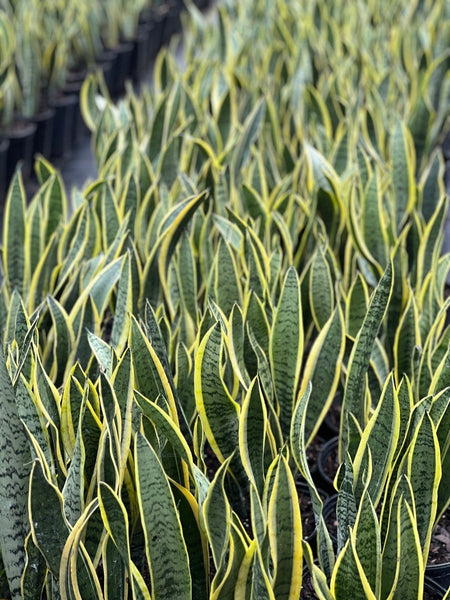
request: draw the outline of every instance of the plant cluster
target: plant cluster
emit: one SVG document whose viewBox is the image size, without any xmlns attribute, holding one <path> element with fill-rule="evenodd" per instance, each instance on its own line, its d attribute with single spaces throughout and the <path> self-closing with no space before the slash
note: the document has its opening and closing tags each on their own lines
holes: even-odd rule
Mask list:
<svg viewBox="0 0 450 600">
<path fill-rule="evenodd" d="M 4 222 L 0 303 L 0 405 L 0 540 L 3 594 L 15 599 L 243 599 L 299 600 L 304 567 L 307 563 L 318 599 L 325 600 L 356 598 L 421 600 L 432 530 L 450 502 L 450 417 L 450 328 L 446 320 L 450 301 L 444 297 L 450 257 L 441 253 L 448 203 L 442 185 L 443 161 L 436 147 L 448 120 L 448 6 L 443 2 L 367 1 L 356 10 L 343 0 L 301 3 L 288 0 L 223 1 L 213 25 L 192 6 L 185 31 L 186 70 L 181 71 L 171 51 L 161 51 L 155 64 L 155 87 L 113 105 L 100 75 L 89 75 L 80 96 L 85 119 L 91 131 L 100 178 L 81 192 L 74 190 L 70 205 L 60 176 L 43 157 L 35 161 L 40 188 L 27 207 L 20 172 L 10 185 Z M 306 453 L 338 391 L 341 395 L 336 545 L 323 518 L 323 505 Z M 308 486 L 317 530 L 316 547 L 304 540 L 297 484 L 302 478 Z"/>
<path fill-rule="evenodd" d="M 31 118 L 47 107 L 48 102 L 61 94 L 70 71 L 95 67 L 96 60 L 103 48 L 115 48 L 123 40 L 131 40 L 136 35 L 139 17 L 143 10 L 157 12 L 164 8 L 164 3 L 144 0 L 77 1 L 73 0 L 0 0 L 0 40 L 1 52 L 0 110 L 2 117 L 2 130 L 7 129 L 13 123 L 14 111 L 26 118 Z"/>
</svg>

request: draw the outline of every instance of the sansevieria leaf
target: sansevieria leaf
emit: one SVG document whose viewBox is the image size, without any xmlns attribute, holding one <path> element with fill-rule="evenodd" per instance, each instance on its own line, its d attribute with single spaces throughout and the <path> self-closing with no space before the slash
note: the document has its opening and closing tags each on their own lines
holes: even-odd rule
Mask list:
<svg viewBox="0 0 450 600">
<path fill-rule="evenodd" d="M 424 558 L 428 557 L 428 551 L 437 508 L 438 487 L 441 477 L 441 461 L 439 445 L 434 425 L 429 415 L 425 413 L 417 427 L 408 456 L 408 475 L 414 495 L 416 514 L 415 520 L 418 534 L 423 551 Z"/>
<path fill-rule="evenodd" d="M 220 369 L 222 350 L 222 343 L 220 327 L 217 323 L 206 334 L 201 343 L 196 356 L 194 381 L 196 404 L 206 436 L 212 448 L 221 461 L 233 454 L 239 443 L 238 429 L 240 408 L 238 404 L 234 401 L 224 384 L 220 374 Z"/>
<path fill-rule="evenodd" d="M 31 457 L 27 435 L 18 414 L 13 386 L 7 369 L 2 347 L 0 347 L 0 387 L 2 391 L 0 397 L 0 546 L 12 599 L 17 600 L 21 599 L 20 580 L 25 564 L 25 541 L 28 531 L 28 512 L 27 508 L 28 494 L 28 479 L 31 467 L 30 463 Z"/>
<path fill-rule="evenodd" d="M 100 85 L 103 96 L 107 90 L 102 77 L 100 73 L 95 74 L 91 72 L 86 79 L 82 87 L 80 98 L 80 104 L 83 117 L 89 129 L 93 132 L 95 131 L 101 114 L 101 109 L 98 108 L 96 100 L 99 85 Z"/>
<path fill-rule="evenodd" d="M 254 108 L 245 121 L 242 135 L 233 157 L 233 167 L 235 180 L 239 179 L 241 175 L 241 169 L 245 164 L 250 153 L 250 148 L 256 137 L 260 128 L 265 112 L 265 99 L 261 98 L 257 103 Z"/>
<path fill-rule="evenodd" d="M 380 192 L 377 171 L 374 172 L 368 183 L 365 195 L 363 209 L 363 230 L 365 243 L 372 256 L 379 265 L 384 265 L 388 258 L 387 253 L 389 249 L 386 228 L 383 217 L 382 202 L 382 197 Z"/>
<path fill-rule="evenodd" d="M 361 482 L 366 478 L 370 478 L 367 482 L 367 491 L 375 508 L 383 493 L 385 483 L 392 468 L 392 460 L 397 447 L 400 424 L 400 411 L 397 393 L 394 387 L 392 374 L 386 382 L 378 405 L 362 435 L 361 441 L 354 460 L 355 478 Z M 363 467 L 367 462 L 367 454 L 370 450 L 372 468 L 370 473 L 363 473 Z"/>
<path fill-rule="evenodd" d="M 83 541 L 87 523 L 92 516 L 97 513 L 98 505 L 98 501 L 96 498 L 86 507 L 76 524 L 71 531 L 65 544 L 61 558 L 58 582 L 60 590 L 61 600 L 103 600 L 103 596 L 99 579 L 91 559 L 84 546 Z M 144 600 L 149 600 L 148 597 Z"/>
<path fill-rule="evenodd" d="M 159 249 L 159 257 L 158 266 L 163 289 L 166 289 L 166 280 L 169 263 L 178 242 L 185 228 L 197 209 L 205 202 L 208 196 L 207 191 L 197 196 L 191 197 L 175 206 L 162 222 L 159 231 L 159 237 L 157 245 Z"/>
<path fill-rule="evenodd" d="M 185 540 L 189 540 L 187 547 L 192 585 L 192 597 L 201 600 L 207 600 L 208 596 L 207 592 L 208 584 L 208 567 L 209 561 L 206 538 L 203 530 L 200 524 L 200 515 L 199 506 L 196 500 L 189 490 L 174 482 L 171 482 L 171 487 L 177 508 L 179 514 Z"/>
<path fill-rule="evenodd" d="M 410 483 L 406 475 L 401 475 L 397 480 L 391 492 L 389 502 L 384 505 L 383 509 L 389 511 L 388 517 L 389 521 L 386 532 L 382 532 L 383 538 L 381 590 L 381 598 L 387 598 L 395 586 L 397 566 L 398 550 L 398 512 L 400 501 L 405 501 L 412 507 L 414 507 L 414 501 L 413 494 Z"/>
<path fill-rule="evenodd" d="M 17 170 L 10 185 L 6 203 L 4 219 L 3 236 L 4 249 L 3 252 L 3 268 L 6 280 L 10 291 L 17 289 L 19 293 L 22 293 L 26 274 L 25 249 L 25 232 L 26 228 L 25 217 L 25 192 L 21 174 Z"/>
<path fill-rule="evenodd" d="M 27 538 L 25 547 L 27 560 L 25 569 L 22 577 L 21 586 L 23 600 L 40 600 L 47 573 L 47 566 L 43 555 L 33 542 L 31 534 Z M 8 593 L 7 589 L 0 587 L 0 596 L 5 597 Z M 0 563 L 0 566 L 3 570 L 3 564 Z"/>
<path fill-rule="evenodd" d="M 331 592 L 336 600 L 346 600 L 353 598 L 360 600 L 377 600 L 364 577 L 358 556 L 355 551 L 350 538 L 337 558 L 330 585 Z M 363 578 L 361 578 L 360 572 L 362 572 Z"/>
<path fill-rule="evenodd" d="M 299 503 L 294 480 L 287 461 L 281 454 L 277 459 L 275 475 L 268 506 L 268 529 L 272 559 L 274 567 L 273 586 L 274 595 L 277 600 L 297 600 L 300 594 L 302 579 L 302 528 Z"/>
<path fill-rule="evenodd" d="M 121 274 L 119 280 L 117 292 L 116 310 L 114 316 L 114 321 L 111 333 L 111 346 L 120 354 L 124 347 L 128 336 L 129 326 L 129 316 L 132 311 L 133 301 L 133 294 L 131 272 L 131 257 L 129 252 L 125 258 L 122 264 Z"/>
<path fill-rule="evenodd" d="M 313 344 L 302 375 L 300 394 L 304 392 L 309 381 L 312 385 L 311 393 L 308 403 L 308 407 L 305 420 L 305 438 L 307 446 L 317 432 L 331 404 L 338 385 L 340 373 L 340 365 L 345 347 L 345 326 L 342 312 L 338 304 L 329 319 L 324 325 Z"/>
<path fill-rule="evenodd" d="M 379 597 L 381 578 L 381 546 L 380 531 L 377 518 L 373 504 L 367 491 L 365 491 L 360 502 L 354 529 L 355 543 L 355 548 L 367 581 L 371 589 L 377 598 Z"/>
<path fill-rule="evenodd" d="M 416 304 L 412 290 L 409 287 L 409 294 L 408 301 L 402 316 L 395 335 L 394 357 L 396 368 L 396 377 L 399 382 L 404 374 L 411 378 L 413 374 L 413 362 L 412 360 L 415 346 L 421 346 L 421 342 L 420 331 L 418 325 L 418 313 Z"/>
<path fill-rule="evenodd" d="M 303 351 L 303 327 L 299 281 L 295 270 L 292 266 L 286 275 L 276 311 L 272 328 L 269 352 L 276 398 L 280 411 L 280 422 L 283 433 L 286 437 L 289 432 L 293 408 L 296 397 Z"/>
<path fill-rule="evenodd" d="M 65 543 L 70 531 L 69 526 L 63 514 L 63 498 L 59 491 L 47 478 L 41 464 L 38 460 L 33 465 L 30 478 L 29 499 L 29 518 L 32 525 L 32 532 L 33 540 L 45 558 L 48 568 L 55 577 L 59 578 L 59 569 Z"/>
<path fill-rule="evenodd" d="M 129 526 L 127 513 L 123 503 L 111 487 L 101 481 L 99 488 L 99 504 L 104 524 L 116 547 L 127 569 L 132 582 L 133 598 L 141 598 L 146 600 L 150 600 L 150 595 L 147 590 L 142 577 L 137 571 L 131 560 L 129 536 Z"/>
<path fill-rule="evenodd" d="M 390 150 L 393 167 L 393 182 L 395 202 L 395 220 L 397 232 L 399 232 L 415 202 L 416 190 L 414 178 L 415 174 L 415 162 L 414 149 L 410 141 L 410 134 L 405 124 L 401 120 L 397 119 L 394 131 L 392 135 Z"/>
<path fill-rule="evenodd" d="M 138 433 L 135 442 L 134 454 L 136 466 L 136 473 L 137 495 L 142 525 L 144 530 L 146 553 L 150 569 L 153 596 L 154 600 L 172 600 L 176 598 L 183 600 L 191 600 L 192 591 L 188 555 L 179 517 L 167 477 L 159 460 L 153 449 L 144 437 Z"/>
<path fill-rule="evenodd" d="M 210 546 L 212 551 L 212 555 L 216 569 L 220 567 L 222 560 L 225 555 L 228 544 L 229 538 L 231 514 L 231 508 L 225 490 L 225 477 L 230 460 L 230 457 L 221 466 L 217 472 L 209 488 L 203 507 L 204 520 Z"/>
<path fill-rule="evenodd" d="M 63 182 L 61 176 L 55 171 L 46 183 L 46 189 L 44 199 L 44 203 L 46 214 L 47 224 L 45 232 L 44 242 L 46 245 L 50 237 L 57 228 L 60 222 L 65 220 L 67 208 L 67 201 Z"/>
<path fill-rule="evenodd" d="M 422 597 L 422 593 L 424 582 L 424 569 L 420 545 L 415 516 L 407 501 L 401 497 L 398 507 L 397 522 L 397 541 L 398 545 L 397 566 L 396 578 L 393 593 L 390 597 L 393 600 L 418 600 Z"/>
<path fill-rule="evenodd" d="M 136 401 L 142 410 L 144 416 L 150 419 L 155 425 L 158 432 L 164 435 L 174 450 L 184 462 L 193 478 L 193 464 L 190 449 L 180 431 L 168 414 L 158 406 L 155 402 L 151 402 L 144 397 L 139 392 L 135 392 L 135 397 Z"/>
<path fill-rule="evenodd" d="M 163 365 L 155 349 L 148 339 L 138 322 L 133 315 L 131 321 L 131 346 L 136 384 L 136 389 L 141 392 L 144 396 L 154 402 L 160 394 L 164 395 L 168 405 L 171 418 L 178 424 L 178 414 L 176 402 L 173 391 Z"/>
<path fill-rule="evenodd" d="M 253 483 L 261 496 L 264 484 L 264 458 L 266 430 L 268 425 L 267 416 L 264 399 L 257 381 L 256 377 L 252 382 L 243 402 L 239 425 L 239 445 L 242 462 L 250 481 Z"/>
<path fill-rule="evenodd" d="M 237 586 L 237 579 L 239 570 L 248 547 L 247 543 L 238 527 L 232 521 L 230 530 L 228 560 L 223 569 L 224 573 L 218 572 L 213 582 L 209 600 L 225 600 L 231 596 L 234 596 Z M 217 585 L 214 584 L 218 580 Z"/>
<path fill-rule="evenodd" d="M 325 251 L 320 247 L 315 254 L 311 265 L 309 287 L 309 299 L 313 317 L 316 327 L 320 330 L 329 319 L 333 310 L 334 300 L 333 284 L 329 267 L 325 257 Z"/>
<path fill-rule="evenodd" d="M 334 554 L 331 539 L 322 514 L 323 503 L 312 478 L 309 468 L 306 454 L 305 433 L 305 417 L 312 387 L 310 381 L 305 391 L 300 397 L 294 411 L 291 425 L 290 436 L 290 445 L 295 462 L 300 472 L 307 482 L 310 492 L 315 521 L 317 526 L 317 546 L 319 561 L 323 570 L 329 579 L 331 576 L 334 564 Z"/>
<path fill-rule="evenodd" d="M 392 287 L 392 265 L 389 263 L 374 292 L 367 312 L 352 349 L 347 368 L 347 375 L 343 403 L 343 411 L 352 413 L 363 428 L 366 423 L 367 414 L 366 401 L 366 390 L 365 379 L 374 343 L 387 308 Z M 340 447 L 341 453 L 347 449 L 348 440 L 344 425 L 345 419 L 341 420 L 341 432 Z"/>
</svg>

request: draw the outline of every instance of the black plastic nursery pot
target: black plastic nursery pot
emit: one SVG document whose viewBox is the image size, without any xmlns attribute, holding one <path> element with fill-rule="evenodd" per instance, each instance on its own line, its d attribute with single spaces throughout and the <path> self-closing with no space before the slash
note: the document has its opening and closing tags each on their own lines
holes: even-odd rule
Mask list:
<svg viewBox="0 0 450 600">
<path fill-rule="evenodd" d="M 450 529 L 450 508 L 447 508 L 435 526 L 431 537 L 430 548 L 428 556 L 428 562 L 425 575 L 447 590 L 450 586 L 450 549 L 449 545 Z"/>
<path fill-rule="evenodd" d="M 428 565 L 425 574 L 425 591 L 424 600 L 441 600 L 447 590 L 450 586 L 450 563 L 446 562 L 441 564 Z M 337 548 L 337 525 L 336 510 L 338 494 L 331 495 L 324 501 L 323 512 L 323 517 L 332 542 L 335 549 Z"/>
<path fill-rule="evenodd" d="M 163 36 L 164 20 L 162 16 L 158 14 L 155 20 L 150 24 L 146 27 L 147 31 L 148 38 L 147 57 L 150 60 L 155 58 L 162 46 L 163 42 Z"/>
<path fill-rule="evenodd" d="M 117 56 L 114 51 L 105 49 L 97 56 L 96 61 L 96 66 L 97 70 L 101 70 L 103 75 L 104 81 L 108 89 L 110 94 L 113 86 L 113 70 Z"/>
<path fill-rule="evenodd" d="M 78 109 L 79 101 L 77 95 L 62 95 L 54 100 L 49 104 L 55 111 L 55 117 L 52 138 L 52 142 L 51 157 L 59 158 L 68 154 L 72 146 L 72 141 L 73 123 L 75 118 L 76 110 Z"/>
<path fill-rule="evenodd" d="M 116 52 L 112 50 L 108 50 L 104 49 L 97 57 L 96 67 L 102 71 L 106 86 L 110 92 L 113 86 L 113 79 L 114 75 L 113 68 L 115 64 L 117 56 Z"/>
<path fill-rule="evenodd" d="M 83 82 L 86 77 L 88 73 L 88 69 L 83 67 L 79 67 L 69 71 L 67 75 L 66 84 L 67 85 Z"/>
<path fill-rule="evenodd" d="M 141 12 L 139 20 L 140 28 L 141 32 L 145 31 L 147 36 L 147 59 L 151 59 L 155 58 L 164 42 L 165 23 L 168 10 L 168 6 L 161 9 L 145 9 Z"/>
<path fill-rule="evenodd" d="M 6 194 L 7 186 L 6 174 L 7 168 L 7 160 L 9 145 L 10 143 L 8 139 L 4 138 L 0 138 L 0 207 L 4 205 L 4 198 Z M 0 208 L 1 212 L 2 208 Z"/>
<path fill-rule="evenodd" d="M 431 565 L 427 566 L 425 574 L 427 580 L 435 585 L 439 586 L 446 591 L 450 586 L 450 564 L 449 562 L 436 565 Z"/>
<path fill-rule="evenodd" d="M 204 10 L 209 7 L 210 1 L 208 0 L 196 0 L 195 3 L 198 8 L 202 10 Z"/>
<path fill-rule="evenodd" d="M 315 478 L 319 485 L 329 494 L 334 494 L 336 491 L 333 484 L 335 475 L 336 475 L 338 466 L 338 437 L 334 437 L 324 444 L 319 453 L 317 464 L 317 470 Z"/>
<path fill-rule="evenodd" d="M 168 43 L 173 35 L 177 33 L 181 30 L 181 25 L 180 8 L 174 4 L 169 7 L 165 17 L 163 37 L 164 43 Z"/>
<path fill-rule="evenodd" d="M 139 26 L 143 25 L 147 25 L 152 23 L 153 16 L 153 12 L 155 12 L 149 7 L 145 7 L 140 11 L 138 22 Z"/>
<path fill-rule="evenodd" d="M 339 435 L 340 431 L 340 421 L 342 401 L 342 397 L 340 392 L 337 392 L 334 397 L 331 405 L 323 421 L 319 430 L 320 434 L 326 439 L 330 439 Z"/>
<path fill-rule="evenodd" d="M 27 181 L 30 175 L 32 166 L 34 137 L 37 128 L 36 124 L 24 121 L 18 121 L 12 130 L 5 132 L 5 136 L 9 139 L 9 148 L 7 157 L 6 174 L 6 181 L 8 185 L 12 178 L 19 162 L 21 162 L 21 169 L 23 180 Z"/>
<path fill-rule="evenodd" d="M 138 29 L 137 35 L 134 41 L 134 46 L 131 64 L 131 74 L 134 83 L 138 83 L 145 74 L 149 64 L 149 59 L 148 54 L 149 38 L 147 30 L 145 26 L 140 26 Z"/>
<path fill-rule="evenodd" d="M 448 588 L 443 587 L 438 583 L 432 579 L 426 577 L 425 579 L 423 600 L 442 600 Z"/>
<path fill-rule="evenodd" d="M 33 157 L 37 152 L 47 158 L 51 155 L 53 131 L 55 115 L 55 110 L 51 108 L 47 108 L 47 109 L 36 115 L 26 120 L 36 125 L 36 130 L 33 145 Z"/>
<path fill-rule="evenodd" d="M 76 81 L 71 81 L 67 82 L 63 90 L 64 95 L 75 95 L 78 99 L 78 103 L 74 109 L 74 116 L 72 122 L 71 145 L 74 146 L 83 138 L 87 137 L 89 135 L 89 131 L 83 120 L 79 100 L 81 88 L 83 83 L 83 79 Z"/>
<path fill-rule="evenodd" d="M 113 97 L 117 97 L 124 93 L 126 80 L 132 77 L 132 59 L 134 50 L 134 46 L 132 42 L 123 42 L 113 49 L 116 54 L 116 58 L 112 67 L 113 72 L 112 75 L 112 85 L 110 89 L 110 92 Z"/>
</svg>

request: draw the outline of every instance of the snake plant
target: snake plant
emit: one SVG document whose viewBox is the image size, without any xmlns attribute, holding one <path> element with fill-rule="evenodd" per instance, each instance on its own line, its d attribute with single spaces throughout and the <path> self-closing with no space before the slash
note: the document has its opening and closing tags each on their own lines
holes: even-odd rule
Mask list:
<svg viewBox="0 0 450 600">
<path fill-rule="evenodd" d="M 3 277 L 0 298 L 2 408 L 0 456 L 0 545 L 4 575 L 12 598 L 100 598 L 299 599 L 305 560 L 319 598 L 421 598 L 432 528 L 448 505 L 449 408 L 447 299 L 444 290 L 450 259 L 441 253 L 447 203 L 442 186 L 442 158 L 434 148 L 446 117 L 437 100 L 447 93 L 441 73 L 446 61 L 443 3 L 366 3 L 358 17 L 343 2 L 299 4 L 285 0 L 238 3 L 228 0 L 219 8 L 216 27 L 211 27 L 191 5 L 186 42 L 187 69 L 182 73 L 171 50 L 160 52 L 155 65 L 155 87 L 112 105 L 100 76 L 89 75 L 80 96 L 99 170 L 99 180 L 67 197 L 60 174 L 44 159 L 35 160 L 39 187 L 28 204 L 19 172 L 13 179 L 6 203 L 1 260 Z M 322 503 L 305 454 L 339 389 L 342 395 L 336 550 L 323 517 Z M 317 553 L 305 542 L 296 483 L 301 476 L 308 484 L 316 523 Z M 105 4 L 115 22 L 111 35 L 117 39 L 119 10 Z M 385 26 L 387 14 L 398 23 L 398 29 Z"/>
<path fill-rule="evenodd" d="M 18 89 L 17 80 L 14 67 L 14 52 L 16 40 L 13 27 L 12 22 L 6 11 L 0 9 L 0 48 L 1 52 L 0 71 L 0 101 L 1 127 L 3 131 L 7 130 L 11 127 L 18 100 Z"/>
</svg>

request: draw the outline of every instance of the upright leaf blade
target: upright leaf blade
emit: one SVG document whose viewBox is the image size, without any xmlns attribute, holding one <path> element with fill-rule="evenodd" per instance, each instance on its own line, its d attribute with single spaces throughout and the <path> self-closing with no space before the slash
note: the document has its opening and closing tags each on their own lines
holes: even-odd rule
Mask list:
<svg viewBox="0 0 450 600">
<path fill-rule="evenodd" d="M 211 546 L 212 554 L 216 569 L 219 569 L 226 552 L 229 540 L 231 513 L 231 508 L 226 494 L 224 485 L 226 472 L 229 465 L 230 459 L 227 459 L 221 466 L 217 472 L 209 488 L 203 507 L 204 520 L 209 542 Z"/>
<path fill-rule="evenodd" d="M 415 158 L 411 152 L 411 146 L 408 139 L 410 134 L 405 124 L 401 120 L 397 119 L 391 142 L 390 152 L 393 165 L 393 182 L 395 202 L 395 219 L 397 232 L 399 232 L 414 204 L 416 192 L 414 176 L 415 174 Z"/>
<path fill-rule="evenodd" d="M 145 536 L 146 551 L 151 572 L 152 588 L 155 600 L 172 600 L 176 598 L 183 600 L 191 600 L 191 582 L 188 555 L 173 495 L 167 478 L 157 456 L 151 446 L 142 435 L 138 433 L 136 437 L 134 455 L 136 463 L 136 478 L 138 503 Z"/>
<path fill-rule="evenodd" d="M 207 333 L 201 343 L 196 356 L 194 381 L 195 385 L 195 395 L 197 407 L 204 430 L 211 446 L 218 457 L 221 461 L 233 454 L 239 443 L 238 429 L 239 421 L 239 407 L 227 390 L 220 375 L 221 350 L 222 346 L 220 327 L 217 323 Z"/>
<path fill-rule="evenodd" d="M 354 415 L 360 425 L 364 427 L 366 423 L 366 387 L 364 383 L 372 352 L 373 346 L 387 308 L 392 287 L 392 265 L 389 263 L 374 292 L 367 312 L 352 349 L 347 370 L 347 378 L 344 392 L 343 411 Z M 341 420 L 341 453 L 346 451 L 348 442 L 347 433 L 343 426 L 345 419 Z"/>
<path fill-rule="evenodd" d="M 292 266 L 286 275 L 274 319 L 271 335 L 269 352 L 276 398 L 280 408 L 280 421 L 283 433 L 287 437 L 290 427 L 293 408 L 296 397 L 303 351 L 303 328 L 299 281 L 295 270 Z"/>
<path fill-rule="evenodd" d="M 5 277 L 9 287 L 10 291 L 17 289 L 19 293 L 22 293 L 26 273 L 25 250 L 25 233 L 26 229 L 25 218 L 25 192 L 21 174 L 18 170 L 15 174 L 10 186 L 6 202 L 6 206 L 4 218 L 3 237 L 4 246 L 3 257 L 3 266 Z"/>
<path fill-rule="evenodd" d="M 0 409 L 1 413 L 0 424 L 0 546 L 11 594 L 13 600 L 21 600 L 20 580 L 25 564 L 25 541 L 28 531 L 28 481 L 31 457 L 28 440 L 25 431 L 18 414 L 13 386 L 8 372 L 2 348 L 0 346 Z"/>
</svg>

